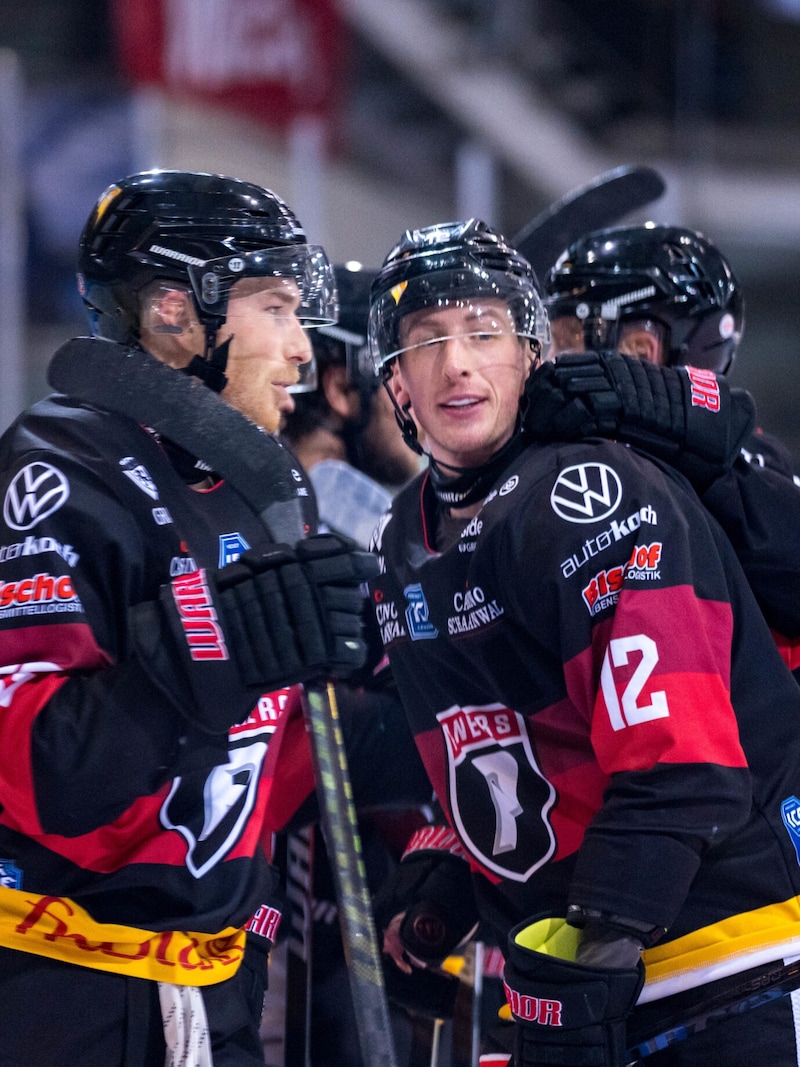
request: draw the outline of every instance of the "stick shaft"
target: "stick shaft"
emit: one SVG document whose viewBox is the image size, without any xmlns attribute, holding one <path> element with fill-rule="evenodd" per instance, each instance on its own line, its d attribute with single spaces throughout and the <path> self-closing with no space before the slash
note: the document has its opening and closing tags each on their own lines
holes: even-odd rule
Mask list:
<svg viewBox="0 0 800 1067">
<path fill-rule="evenodd" d="M 396 1061 L 377 937 L 373 921 L 371 900 L 366 881 L 362 853 L 334 690 L 330 683 L 325 690 L 306 688 L 303 698 L 305 712 L 310 725 L 316 777 L 321 796 L 321 820 L 336 885 L 340 922 L 363 1060 L 370 1067 L 395 1067 Z"/>
<path fill-rule="evenodd" d="M 753 1010 L 800 988 L 800 961 L 778 967 L 742 984 L 702 1001 L 684 1017 L 667 1020 L 657 1032 L 641 1040 L 627 1052 L 626 1067 L 633 1067 L 655 1053 L 687 1039 L 706 1028 L 729 1017 Z"/>
</svg>

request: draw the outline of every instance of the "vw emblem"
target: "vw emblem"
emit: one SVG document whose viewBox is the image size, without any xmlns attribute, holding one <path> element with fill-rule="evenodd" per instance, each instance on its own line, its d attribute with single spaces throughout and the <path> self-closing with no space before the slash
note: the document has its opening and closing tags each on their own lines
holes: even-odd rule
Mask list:
<svg viewBox="0 0 800 1067">
<path fill-rule="evenodd" d="M 19 471 L 7 489 L 3 509 L 4 520 L 9 528 L 19 531 L 29 530 L 59 509 L 69 499 L 69 484 L 63 473 L 49 464 L 39 461 L 29 464 Z"/>
<path fill-rule="evenodd" d="M 613 469 L 602 463 L 589 463 L 568 467 L 559 474 L 550 496 L 551 505 L 555 513 L 568 522 L 579 523 L 593 523 L 606 518 L 616 510 L 622 498 L 622 487 L 619 477 Z"/>
</svg>

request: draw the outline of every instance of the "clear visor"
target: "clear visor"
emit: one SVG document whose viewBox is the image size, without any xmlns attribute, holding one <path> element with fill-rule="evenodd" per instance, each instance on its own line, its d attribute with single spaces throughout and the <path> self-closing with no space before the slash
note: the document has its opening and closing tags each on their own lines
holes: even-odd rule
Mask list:
<svg viewBox="0 0 800 1067">
<path fill-rule="evenodd" d="M 552 342 L 547 354 L 547 359 L 552 360 L 565 353 L 583 352 L 588 348 L 600 351 L 616 350 L 625 355 L 654 363 L 663 363 L 667 340 L 667 328 L 661 321 L 647 317 L 633 317 L 621 320 L 585 316 L 580 318 L 577 314 L 560 316 L 551 321 Z"/>
<path fill-rule="evenodd" d="M 301 298 L 295 313 L 305 327 L 336 323 L 338 306 L 334 272 L 325 252 L 319 245 L 294 245 L 234 254 L 200 264 L 190 264 L 187 268 L 198 307 L 208 315 L 224 315 L 230 290 L 235 283 L 244 278 L 275 278 L 284 279 L 295 284 Z"/>
<path fill-rule="evenodd" d="M 500 272 L 483 271 L 479 274 L 458 270 L 450 272 L 443 271 L 402 282 L 373 302 L 370 313 L 368 343 L 370 356 L 377 370 L 404 352 L 414 349 L 432 347 L 454 338 L 483 349 L 510 336 L 540 340 L 543 345 L 549 344 L 550 334 L 547 316 L 537 292 L 527 280 Z"/>
</svg>

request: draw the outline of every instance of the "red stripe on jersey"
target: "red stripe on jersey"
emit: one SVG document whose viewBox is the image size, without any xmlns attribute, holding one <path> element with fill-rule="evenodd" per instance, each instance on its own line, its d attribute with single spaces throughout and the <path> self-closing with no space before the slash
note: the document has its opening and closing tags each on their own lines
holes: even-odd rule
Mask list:
<svg viewBox="0 0 800 1067">
<path fill-rule="evenodd" d="M 80 668 L 107 666 L 112 662 L 110 656 L 97 646 L 93 632 L 87 623 L 55 623 L 2 631 L 0 661 L 3 665 L 41 661 L 54 662 L 64 671 Z"/>
<path fill-rule="evenodd" d="M 295 687 L 290 693 L 270 743 L 265 762 L 264 775 L 266 779 L 265 810 L 262 838 L 263 848 L 270 854 L 273 834 L 283 829 L 306 798 L 315 792 L 315 783 L 310 738 L 303 713 L 299 688 Z"/>
<path fill-rule="evenodd" d="M 794 639 L 790 639 L 773 630 L 772 634 L 779 652 L 782 658 L 791 671 L 800 668 L 800 638 Z"/>
<path fill-rule="evenodd" d="M 623 589 L 613 616 L 594 628 L 592 649 L 575 658 L 566 668 L 569 691 L 581 708 L 590 713 L 592 742 L 600 767 L 609 775 L 619 771 L 647 769 L 659 762 L 676 763 L 706 762 L 733 767 L 747 766 L 739 740 L 737 720 L 730 702 L 730 650 L 732 638 L 732 618 L 729 604 L 698 599 L 688 586 L 643 591 Z"/>
</svg>

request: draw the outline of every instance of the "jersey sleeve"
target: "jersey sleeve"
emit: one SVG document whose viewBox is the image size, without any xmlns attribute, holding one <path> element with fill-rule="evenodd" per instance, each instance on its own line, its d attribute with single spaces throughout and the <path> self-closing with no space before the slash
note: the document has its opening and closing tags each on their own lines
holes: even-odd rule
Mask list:
<svg viewBox="0 0 800 1067">
<path fill-rule="evenodd" d="M 150 794 L 170 776 L 186 726 L 141 666 L 127 655 L 127 608 L 143 596 L 148 558 L 132 516 L 108 488 L 102 473 L 61 454 L 27 452 L 0 473 L 0 498 L 4 501 L 0 538 L 0 796 L 6 823 L 27 834 L 54 833 L 73 837 L 99 827 L 123 812 L 136 797 Z"/>
<path fill-rule="evenodd" d="M 560 764 L 570 762 L 568 720 L 575 731 L 588 731 L 592 753 L 605 783 L 598 809 L 589 822 L 578 849 L 570 902 L 666 927 L 672 922 L 688 891 L 703 851 L 744 824 L 750 807 L 750 777 L 731 700 L 731 648 L 735 638 L 728 575 L 719 557 L 716 536 L 695 495 L 679 476 L 664 472 L 624 447 L 609 442 L 585 454 L 586 462 L 572 461 L 569 471 L 555 471 L 549 509 L 541 508 L 516 535 L 540 548 L 533 578 L 515 575 L 516 611 L 534 622 L 534 630 L 561 650 L 567 701 L 550 720 L 546 710 L 532 725 L 534 744 L 548 766 L 549 731 L 559 730 Z M 566 805 L 580 769 L 561 778 L 559 804 Z"/>
<path fill-rule="evenodd" d="M 800 488 L 791 475 L 772 467 L 739 459 L 727 475 L 717 481 L 703 496 L 703 503 L 724 529 L 734 548 L 767 621 L 787 653 L 786 658 L 792 668 L 800 666 L 800 497 Z"/>
</svg>

